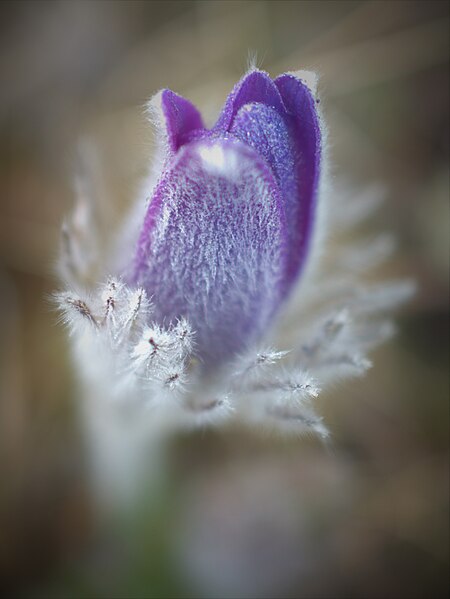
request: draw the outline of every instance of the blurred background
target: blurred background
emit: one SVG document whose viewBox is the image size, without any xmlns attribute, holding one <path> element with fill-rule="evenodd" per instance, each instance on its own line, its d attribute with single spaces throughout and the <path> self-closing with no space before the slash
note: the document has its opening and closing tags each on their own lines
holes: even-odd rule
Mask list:
<svg viewBox="0 0 450 599">
<path fill-rule="evenodd" d="M 449 4 L 444 1 L 188 2 L 128 2 L 0 2 L 0 591 L 10 597 L 447 597 L 449 472 L 448 468 L 449 130 Z M 334 436 L 330 452 L 314 440 L 276 440 L 237 430 L 185 434 L 171 440 L 170 458 L 151 498 L 122 519 L 110 520 L 93 502 L 86 476 L 86 460 L 77 419 L 75 377 L 70 364 L 67 338 L 46 298 L 59 285 L 54 273 L 61 219 L 71 210 L 74 151 L 80 136 L 89 136 L 100 145 L 111 198 L 111 222 L 117 220 L 135 193 L 152 153 L 152 132 L 143 115 L 144 102 L 161 87 L 169 87 L 195 101 L 211 123 L 228 92 L 256 55 L 256 63 L 274 76 L 286 70 L 313 69 L 321 75 L 321 95 L 329 130 L 333 172 L 358 185 L 381 181 L 389 188 L 388 199 L 374 221 L 373 229 L 394 231 L 400 248 L 381 274 L 416 278 L 420 291 L 399 316 L 399 336 L 374 354 L 375 366 L 364 379 L 345 385 L 322 400 L 320 408 Z"/>
</svg>

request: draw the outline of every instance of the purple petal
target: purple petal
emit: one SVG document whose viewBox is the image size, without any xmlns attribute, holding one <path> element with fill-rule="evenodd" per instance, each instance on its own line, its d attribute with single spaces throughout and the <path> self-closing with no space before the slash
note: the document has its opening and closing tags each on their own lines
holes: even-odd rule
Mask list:
<svg viewBox="0 0 450 599">
<path fill-rule="evenodd" d="M 284 117 L 278 112 L 272 108 L 261 104 L 248 104 L 240 110 L 231 128 L 231 133 L 239 139 L 254 148 L 268 163 L 272 169 L 279 186 L 285 206 L 287 220 L 289 247 L 289 261 L 293 260 L 293 255 L 298 251 L 293 239 L 297 217 L 298 205 L 294 153 L 290 133 Z M 288 269 L 285 274 L 286 280 L 286 292 L 290 286 L 289 274 Z"/>
<path fill-rule="evenodd" d="M 279 112 L 284 110 L 282 98 L 275 84 L 268 74 L 262 71 L 254 70 L 247 74 L 237 83 L 228 97 L 217 122 L 213 129 L 216 131 L 228 131 L 235 117 L 240 109 L 247 104 L 258 102 L 276 108 Z"/>
<path fill-rule="evenodd" d="M 196 332 L 198 355 L 208 365 L 221 362 L 251 344 L 267 329 L 281 300 L 283 277 L 286 267 L 286 230 L 284 210 L 274 176 L 266 162 L 249 147 L 236 140 L 210 140 L 194 141 L 182 147 L 173 163 L 158 185 L 148 210 L 139 243 L 133 281 L 143 286 L 153 298 L 156 319 L 171 321 L 181 316 L 187 317 Z"/>
<path fill-rule="evenodd" d="M 164 89 L 155 97 L 154 102 L 159 105 L 163 118 L 167 136 L 169 147 L 174 153 L 187 141 L 192 131 L 205 128 L 200 114 L 196 108 L 187 100 L 168 89 Z"/>
<path fill-rule="evenodd" d="M 290 130 L 295 152 L 294 157 L 296 165 L 295 173 L 297 185 L 297 217 L 293 234 L 294 247 L 298 248 L 298 253 L 291 262 L 291 275 L 296 276 L 303 265 L 312 240 L 321 170 L 322 146 L 322 135 L 316 100 L 308 86 L 300 79 L 290 74 L 285 74 L 275 79 L 275 83 L 280 92 L 287 111 L 286 121 Z"/>
<path fill-rule="evenodd" d="M 320 170 L 321 136 L 315 101 L 309 89 L 296 77 L 289 75 L 283 75 L 274 81 L 280 91 L 283 101 L 283 109 L 279 110 L 269 106 L 265 103 L 254 103 L 243 106 L 235 118 L 230 130 L 237 138 L 253 147 L 270 165 L 278 183 L 285 206 L 288 226 L 289 252 L 289 260 L 286 276 L 286 291 L 295 282 L 306 259 L 312 235 Z"/>
</svg>

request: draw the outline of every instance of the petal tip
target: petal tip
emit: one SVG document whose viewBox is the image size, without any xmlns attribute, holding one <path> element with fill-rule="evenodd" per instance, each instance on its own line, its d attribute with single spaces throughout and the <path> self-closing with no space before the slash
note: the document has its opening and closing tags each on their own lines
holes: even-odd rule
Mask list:
<svg viewBox="0 0 450 599">
<path fill-rule="evenodd" d="M 147 115 L 152 123 L 159 131 L 163 131 L 167 136 L 168 143 L 171 150 L 176 152 L 180 146 L 186 143 L 188 137 L 191 131 L 198 129 L 202 129 L 204 125 L 200 114 L 195 106 L 187 100 L 169 89 L 162 89 L 153 96 L 148 102 L 146 108 Z"/>
<path fill-rule="evenodd" d="M 314 96 L 318 93 L 317 92 L 319 78 L 316 72 L 305 70 L 297 70 L 299 71 L 288 72 L 287 74 L 293 76 L 298 79 L 302 81 L 302 82 L 310 91 Z"/>
</svg>

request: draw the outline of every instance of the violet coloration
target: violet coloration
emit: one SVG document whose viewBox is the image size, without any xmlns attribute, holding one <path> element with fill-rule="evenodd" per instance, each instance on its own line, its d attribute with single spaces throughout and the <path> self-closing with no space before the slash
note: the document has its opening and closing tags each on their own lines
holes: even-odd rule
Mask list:
<svg viewBox="0 0 450 599">
<path fill-rule="evenodd" d="M 187 100 L 167 89 L 157 93 L 148 106 L 160 134 L 161 170 L 154 179 L 138 230 L 111 242 L 121 259 L 102 261 L 97 241 L 101 238 L 92 194 L 82 193 L 72 218 L 65 222 L 60 270 L 68 289 L 58 294 L 59 306 L 71 330 L 75 357 L 86 384 L 114 403 L 157 410 L 176 425 L 234 420 L 284 431 L 312 432 L 325 439 L 329 432 L 312 407 L 320 391 L 340 379 L 361 375 L 371 365 L 366 353 L 391 335 L 393 328 L 385 313 L 411 296 L 412 286 L 407 280 L 375 285 L 362 282 L 367 271 L 389 255 L 392 243 L 385 236 L 363 245 L 363 250 L 344 244 L 326 257 L 323 214 L 337 232 L 357 225 L 376 208 L 381 195 L 376 187 L 344 201 L 345 193 L 325 191 L 326 159 L 324 135 L 313 75 L 304 72 L 286 73 L 272 80 L 267 73 L 253 68 L 231 91 L 214 126 L 206 129 L 199 111 Z M 92 283 L 92 264 L 96 264 L 97 285 Z"/>
<path fill-rule="evenodd" d="M 228 98 L 216 124 L 211 130 L 205 128 L 198 112 L 188 101 L 165 89 L 157 96 L 167 136 L 167 155 L 162 175 L 152 195 L 139 241 L 133 272 L 129 282 L 143 287 L 154 302 L 154 317 L 161 321 L 172 322 L 181 317 L 187 318 L 194 329 L 198 359 L 206 366 L 220 365 L 259 340 L 266 333 L 286 296 L 296 281 L 307 258 L 312 234 L 320 171 L 321 135 L 315 100 L 309 88 L 297 76 L 285 75 L 273 80 L 263 72 L 253 71 L 238 84 Z"/>
</svg>

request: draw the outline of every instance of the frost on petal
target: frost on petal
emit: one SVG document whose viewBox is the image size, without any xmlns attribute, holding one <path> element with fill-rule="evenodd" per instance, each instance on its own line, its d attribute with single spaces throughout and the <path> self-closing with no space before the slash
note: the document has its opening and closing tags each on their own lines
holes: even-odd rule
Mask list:
<svg viewBox="0 0 450 599">
<path fill-rule="evenodd" d="M 256 341 L 266 330 L 280 302 L 286 261 L 285 242 L 286 234 L 285 215 L 275 180 L 265 161 L 250 148 L 237 141 L 229 140 L 206 140 L 191 143 L 181 148 L 171 167 L 161 179 L 148 210 L 139 242 L 132 278 L 134 283 L 141 285 L 153 299 L 157 322 L 172 322 L 182 317 L 187 318 L 195 333 L 196 353 L 205 364 L 213 364 L 227 359 Z"/>
</svg>

